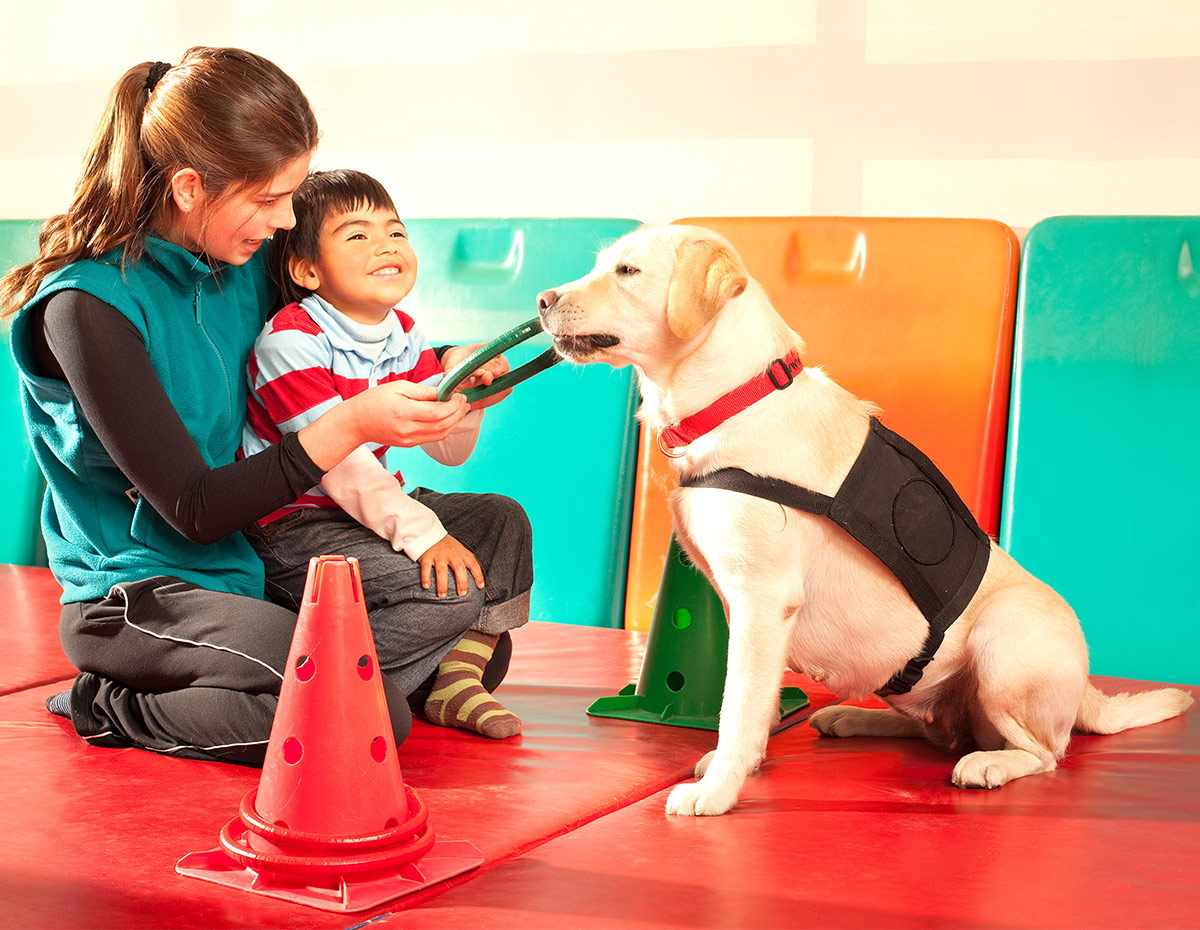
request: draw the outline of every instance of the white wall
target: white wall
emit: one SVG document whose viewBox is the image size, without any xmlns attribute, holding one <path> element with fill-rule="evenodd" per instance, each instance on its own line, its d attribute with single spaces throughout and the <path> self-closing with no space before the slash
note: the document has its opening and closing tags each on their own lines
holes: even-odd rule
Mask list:
<svg viewBox="0 0 1200 930">
<path fill-rule="evenodd" d="M 1193 0 L 656 0 L 526 0 L 520 4 L 478 0 L 362 0 L 341 4 L 303 0 L 2 0 L 6 50 L 0 61 L 0 218 L 44 217 L 65 207 L 82 152 L 108 90 L 122 71 L 141 60 L 176 60 L 190 44 L 238 44 L 270 57 L 297 79 L 314 104 L 324 134 L 317 167 L 354 166 L 374 172 L 389 186 L 406 216 L 610 215 L 660 222 L 688 215 L 799 214 L 985 216 L 1020 229 L 1058 213 L 1200 213 L 1200 121 L 1195 117 L 1200 80 L 1200 5 Z"/>
</svg>

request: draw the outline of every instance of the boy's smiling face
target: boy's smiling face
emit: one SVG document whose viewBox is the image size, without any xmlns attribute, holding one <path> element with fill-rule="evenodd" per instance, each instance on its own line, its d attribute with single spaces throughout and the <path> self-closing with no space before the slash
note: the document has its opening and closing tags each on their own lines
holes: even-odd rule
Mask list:
<svg viewBox="0 0 1200 930">
<path fill-rule="evenodd" d="M 331 214 L 322 225 L 319 243 L 319 256 L 316 260 L 294 259 L 289 268 L 293 280 L 299 285 L 313 291 L 356 322 L 368 324 L 378 323 L 410 292 L 416 280 L 417 260 L 400 219 L 391 210 L 362 206 L 348 211 Z"/>
</svg>

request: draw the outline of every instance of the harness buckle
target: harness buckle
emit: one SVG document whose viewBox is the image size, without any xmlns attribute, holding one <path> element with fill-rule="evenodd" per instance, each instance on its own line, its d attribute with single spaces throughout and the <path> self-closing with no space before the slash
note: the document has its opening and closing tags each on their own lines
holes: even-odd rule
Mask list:
<svg viewBox="0 0 1200 930">
<path fill-rule="evenodd" d="M 772 362 L 767 371 L 768 377 L 776 390 L 781 390 L 790 386 L 794 381 L 794 376 L 790 366 L 781 358 L 777 358 Z M 777 377 L 776 366 L 778 366 L 782 377 L 786 377 L 786 381 L 782 383 Z"/>
</svg>

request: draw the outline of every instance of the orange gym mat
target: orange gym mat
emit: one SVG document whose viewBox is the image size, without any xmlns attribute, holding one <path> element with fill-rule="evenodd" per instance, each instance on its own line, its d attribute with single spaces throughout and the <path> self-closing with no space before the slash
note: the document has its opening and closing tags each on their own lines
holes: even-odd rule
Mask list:
<svg viewBox="0 0 1200 930">
<path fill-rule="evenodd" d="M 806 343 L 805 365 L 821 367 L 845 388 L 881 407 L 883 423 L 917 445 L 940 467 L 989 535 L 997 532 L 1005 443 L 1019 252 L 1016 236 L 1007 226 L 990 220 L 788 217 L 688 218 L 677 223 L 708 227 L 729 239 L 784 318 Z M 676 481 L 653 436 L 643 430 L 638 452 L 625 613 L 625 628 L 648 630 L 672 528 L 665 500 Z"/>
</svg>

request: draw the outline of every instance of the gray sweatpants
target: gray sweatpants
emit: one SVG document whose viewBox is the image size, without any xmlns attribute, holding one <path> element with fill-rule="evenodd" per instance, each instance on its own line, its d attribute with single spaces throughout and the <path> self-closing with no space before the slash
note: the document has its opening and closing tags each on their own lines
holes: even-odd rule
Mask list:
<svg viewBox="0 0 1200 930">
<path fill-rule="evenodd" d="M 262 765 L 297 616 L 295 612 L 267 601 L 202 588 L 174 577 L 159 576 L 115 585 L 106 599 L 65 604 L 60 617 L 60 636 L 66 655 L 80 672 L 72 688 L 71 717 L 77 733 L 92 744 L 104 746 L 134 746 L 171 755 L 256 765 Z M 412 717 L 405 696 L 385 675 L 382 680 L 397 745 L 408 737 Z"/>
</svg>

